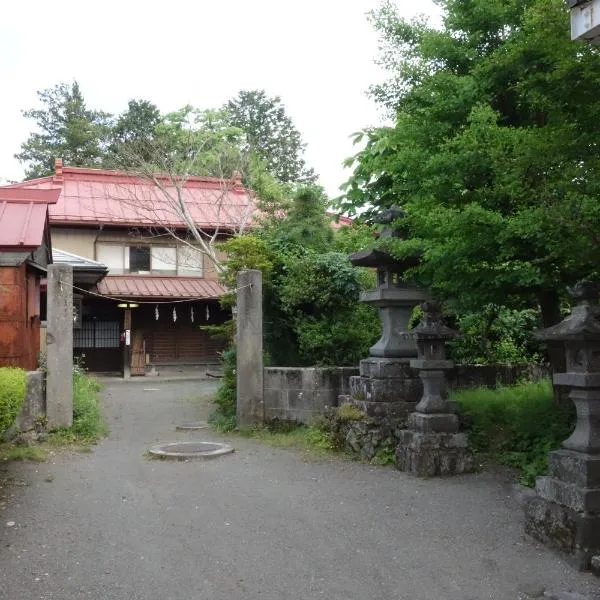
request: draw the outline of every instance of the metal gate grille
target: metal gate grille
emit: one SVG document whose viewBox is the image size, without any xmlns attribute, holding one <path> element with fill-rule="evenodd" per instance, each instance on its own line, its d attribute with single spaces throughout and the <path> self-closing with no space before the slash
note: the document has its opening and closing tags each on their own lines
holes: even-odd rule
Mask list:
<svg viewBox="0 0 600 600">
<path fill-rule="evenodd" d="M 73 329 L 73 344 L 74 348 L 118 348 L 120 345 L 120 323 L 117 321 L 102 321 L 92 320 L 90 321 L 83 321 L 80 329 Z"/>
</svg>

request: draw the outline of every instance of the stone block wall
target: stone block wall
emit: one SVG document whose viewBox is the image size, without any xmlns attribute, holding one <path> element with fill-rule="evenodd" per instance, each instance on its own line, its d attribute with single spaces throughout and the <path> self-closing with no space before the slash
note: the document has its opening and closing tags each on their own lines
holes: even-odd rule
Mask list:
<svg viewBox="0 0 600 600">
<path fill-rule="evenodd" d="M 266 367 L 264 371 L 264 412 L 266 421 L 277 419 L 307 423 L 317 416 L 325 413 L 328 408 L 339 406 L 338 397 L 357 393 L 361 390 L 352 390 L 350 378 L 359 375 L 359 369 L 355 367 L 325 367 L 321 368 L 281 367 Z M 516 383 L 520 378 L 539 379 L 550 374 L 545 368 L 532 365 L 515 366 L 505 365 L 458 365 L 449 374 L 449 387 L 453 389 L 483 386 L 492 387 L 499 383 L 506 385 Z M 416 403 L 420 397 L 421 391 L 420 384 L 418 388 L 411 391 L 411 395 Z M 414 372 L 410 381 L 420 383 Z M 387 385 L 383 380 L 379 385 Z M 390 390 L 392 397 L 395 390 Z"/>
<path fill-rule="evenodd" d="M 522 379 L 537 380 L 550 376 L 550 372 L 549 368 L 539 365 L 457 365 L 447 373 L 449 389 L 459 389 L 479 387 L 494 387 L 498 384 L 507 385 L 511 385 L 516 383 Z"/>
<path fill-rule="evenodd" d="M 325 413 L 327 409 L 338 405 L 338 396 L 349 394 L 349 378 L 358 374 L 358 368 L 352 367 L 307 368 L 285 367 L 266 367 L 264 371 L 264 404 L 266 421 L 281 420 L 308 423 L 317 416 Z"/>
</svg>

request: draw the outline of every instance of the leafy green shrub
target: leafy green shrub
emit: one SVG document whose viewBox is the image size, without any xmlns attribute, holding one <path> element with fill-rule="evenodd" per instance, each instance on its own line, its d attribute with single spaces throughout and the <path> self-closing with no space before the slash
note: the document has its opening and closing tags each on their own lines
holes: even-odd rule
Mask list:
<svg viewBox="0 0 600 600">
<path fill-rule="evenodd" d="M 235 428 L 236 424 L 236 346 L 231 346 L 222 353 L 223 376 L 213 402 L 217 408 L 209 418 L 209 422 L 217 429 L 224 431 L 229 431 Z"/>
<path fill-rule="evenodd" d="M 331 365 L 348 365 L 355 364 L 368 353 L 368 349 L 381 334 L 376 310 L 359 302 L 359 293 L 361 289 L 361 272 L 350 265 L 346 255 L 333 252 L 322 254 L 308 252 L 301 256 L 286 257 L 284 270 L 277 290 L 280 306 L 297 345 L 298 354 L 296 366 Z M 277 362 L 282 363 L 279 349 L 275 348 L 271 352 Z"/>
<path fill-rule="evenodd" d="M 533 486 L 536 476 L 544 474 L 547 469 L 547 455 L 549 451 L 559 448 L 561 444 L 572 432 L 575 422 L 573 407 L 565 408 L 556 406 L 553 400 L 552 386 L 549 380 L 543 380 L 538 382 L 526 383 L 494 389 L 481 388 L 457 391 L 453 395 L 460 405 L 462 418 L 467 427 L 470 445 L 473 451 L 488 454 L 498 462 L 518 468 L 520 472 L 520 480 L 524 485 Z"/>
<path fill-rule="evenodd" d="M 26 374 L 24 370 L 20 368 L 8 367 L 0 367 L 0 434 L 2 434 L 13 424 L 21 409 L 25 397 L 26 389 Z"/>
<path fill-rule="evenodd" d="M 55 443 L 70 443 L 74 442 L 91 443 L 106 435 L 107 427 L 101 411 L 98 393 L 101 389 L 101 384 L 97 379 L 89 375 L 80 364 L 75 364 L 73 368 L 73 424 L 71 428 L 61 428 L 53 432 L 51 440 Z"/>
<path fill-rule="evenodd" d="M 530 309 L 518 310 L 491 304 L 483 307 L 481 311 L 462 314 L 457 317 L 456 326 L 463 335 L 451 343 L 451 355 L 456 362 L 462 364 L 524 364 L 540 361 L 541 355 L 540 342 L 534 339 L 533 332 L 541 326 L 538 311 Z"/>
<path fill-rule="evenodd" d="M 75 371 L 73 375 L 73 422 L 72 431 L 76 436 L 92 440 L 96 440 L 106 434 L 106 426 L 101 412 L 98 395 L 101 388 L 100 382 L 95 378 L 83 372 L 79 372 Z"/>
</svg>

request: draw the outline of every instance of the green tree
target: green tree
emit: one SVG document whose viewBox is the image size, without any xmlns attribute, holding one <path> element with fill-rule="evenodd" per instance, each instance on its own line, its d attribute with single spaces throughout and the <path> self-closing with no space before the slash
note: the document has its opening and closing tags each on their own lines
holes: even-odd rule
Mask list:
<svg viewBox="0 0 600 600">
<path fill-rule="evenodd" d="M 305 145 L 302 141 L 300 133 L 295 127 L 279 97 L 267 97 L 265 90 L 241 90 L 236 97 L 228 101 L 224 108 L 229 115 L 230 124 L 245 132 L 245 149 L 254 153 L 264 162 L 268 171 L 278 180 L 284 183 L 314 182 L 316 178 L 313 169 L 307 168 L 303 156 Z"/>
<path fill-rule="evenodd" d="M 286 317 L 297 344 L 297 360 L 300 365 L 355 365 L 368 354 L 368 349 L 379 336 L 379 322 L 376 310 L 359 303 L 359 293 L 361 289 L 361 272 L 349 263 L 347 255 L 334 252 L 317 253 L 307 252 L 300 256 L 287 256 L 284 262 L 285 268 L 278 291 L 281 310 Z"/>
<path fill-rule="evenodd" d="M 295 190 L 291 202 L 284 202 L 278 207 L 286 209 L 273 212 L 263 224 L 264 235 L 268 236 L 272 246 L 276 247 L 281 251 L 294 253 L 298 251 L 309 250 L 317 252 L 326 252 L 332 250 L 334 235 L 330 223 L 331 218 L 326 212 L 328 201 L 321 187 L 313 185 L 302 185 Z"/>
<path fill-rule="evenodd" d="M 295 366 L 320 364 L 333 365 L 353 364 L 366 355 L 379 334 L 379 323 L 376 311 L 358 301 L 359 290 L 373 285 L 372 273 L 351 267 L 345 249 L 357 250 L 360 246 L 351 247 L 351 238 L 344 236 L 341 245 L 344 249 L 343 253 L 335 251 L 338 232 L 334 235 L 326 211 L 326 200 L 321 189 L 314 186 L 302 186 L 297 190 L 285 212 L 277 212 L 254 228 L 250 234 L 235 237 L 220 245 L 227 257 L 222 278 L 229 286 L 234 287 L 237 273 L 242 269 L 255 268 L 263 272 L 263 301 L 265 350 L 270 363 L 282 366 Z M 354 240 L 362 242 L 366 237 L 362 233 Z"/>
<path fill-rule="evenodd" d="M 400 202 L 409 215 L 403 224 L 407 240 L 388 239 L 384 242 L 399 256 L 419 249 L 424 259 L 414 274 L 460 311 L 475 311 L 486 304 L 503 304 L 515 308 L 540 305 L 544 326 L 560 320 L 560 292 L 582 277 L 596 276 L 600 262 L 600 144 L 600 105 L 596 99 L 600 83 L 600 53 L 594 46 L 576 44 L 570 41 L 568 12 L 563 0 L 438 0 L 444 12 L 443 27 L 435 30 L 421 20 L 406 22 L 388 1 L 373 16 L 374 23 L 384 40 L 383 64 L 392 73 L 390 81 L 372 90 L 375 100 L 396 111 L 395 126 L 366 131 L 367 144 L 354 160 L 354 170 L 340 205 L 350 213 L 366 206 L 376 210 Z"/>
<path fill-rule="evenodd" d="M 26 178 L 40 177 L 53 173 L 55 158 L 63 158 L 67 166 L 99 166 L 105 154 L 110 128 L 110 115 L 104 112 L 92 110 L 87 107 L 78 84 L 75 80 L 72 84 L 61 83 L 52 88 L 37 92 L 42 108 L 23 111 L 25 117 L 34 121 L 38 131 L 32 134 L 21 146 L 21 152 L 15 155 L 18 160 L 26 164 Z"/>
<path fill-rule="evenodd" d="M 152 143 L 156 141 L 158 127 L 163 118 L 158 108 L 151 102 L 144 100 L 130 100 L 127 109 L 119 115 L 111 130 L 111 140 L 108 150 L 108 155 L 104 162 L 105 166 L 121 168 L 132 167 L 127 158 L 137 154 L 141 160 L 151 160 Z"/>
</svg>

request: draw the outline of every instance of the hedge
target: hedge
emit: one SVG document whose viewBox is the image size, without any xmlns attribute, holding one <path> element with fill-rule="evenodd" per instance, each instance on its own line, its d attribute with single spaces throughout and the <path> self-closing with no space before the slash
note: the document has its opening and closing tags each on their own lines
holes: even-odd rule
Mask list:
<svg viewBox="0 0 600 600">
<path fill-rule="evenodd" d="M 11 367 L 0 367 L 0 435 L 13 425 L 22 407 L 26 391 L 26 373 L 24 369 Z"/>
</svg>

